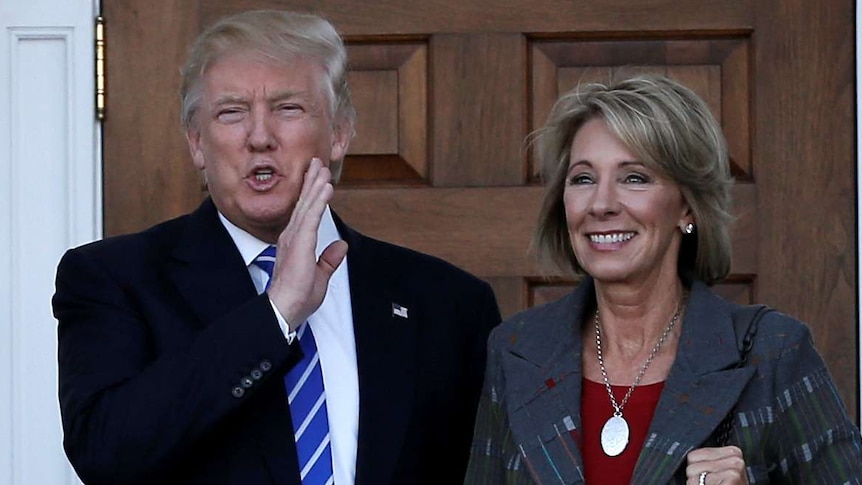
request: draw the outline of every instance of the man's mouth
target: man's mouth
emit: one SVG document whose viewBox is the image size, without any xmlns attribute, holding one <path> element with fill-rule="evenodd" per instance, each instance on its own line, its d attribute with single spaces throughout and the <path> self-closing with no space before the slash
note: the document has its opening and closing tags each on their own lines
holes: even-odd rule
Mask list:
<svg viewBox="0 0 862 485">
<path fill-rule="evenodd" d="M 256 180 L 260 182 L 265 182 L 271 180 L 274 174 L 273 169 L 260 169 L 255 171 L 253 175 Z"/>
</svg>

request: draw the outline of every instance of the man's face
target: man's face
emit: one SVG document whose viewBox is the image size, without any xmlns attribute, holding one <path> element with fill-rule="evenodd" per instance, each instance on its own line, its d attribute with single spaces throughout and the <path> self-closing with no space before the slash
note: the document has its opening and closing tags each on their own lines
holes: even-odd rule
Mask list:
<svg viewBox="0 0 862 485">
<path fill-rule="evenodd" d="M 299 59 L 289 65 L 268 63 L 249 53 L 240 52 L 220 58 L 208 68 L 203 78 L 201 103 L 187 132 L 187 138 L 195 167 L 203 171 L 209 191 L 216 206 L 232 223 L 264 241 L 274 242 L 289 220 L 300 193 L 304 174 L 312 157 L 319 157 L 327 167 L 331 160 L 340 160 L 346 152 L 348 140 L 342 129 L 335 129 L 323 85 L 325 78 L 322 67 L 312 62 Z"/>
</svg>

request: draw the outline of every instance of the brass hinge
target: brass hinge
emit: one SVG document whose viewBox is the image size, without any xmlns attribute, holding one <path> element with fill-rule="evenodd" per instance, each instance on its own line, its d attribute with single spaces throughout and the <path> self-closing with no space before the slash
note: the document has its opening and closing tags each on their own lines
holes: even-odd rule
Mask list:
<svg viewBox="0 0 862 485">
<path fill-rule="evenodd" d="M 96 73 L 95 71 L 96 93 L 96 116 L 99 121 L 104 121 L 106 115 L 105 98 L 106 94 L 105 87 L 105 76 L 106 72 L 105 67 L 105 21 L 103 17 L 97 16 L 95 26 L 95 50 L 96 56 L 95 63 Z"/>
</svg>

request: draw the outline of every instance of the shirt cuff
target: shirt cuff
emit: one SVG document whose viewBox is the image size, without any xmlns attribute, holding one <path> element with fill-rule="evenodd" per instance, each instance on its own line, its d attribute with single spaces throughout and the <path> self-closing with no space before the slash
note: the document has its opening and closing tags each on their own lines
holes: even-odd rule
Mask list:
<svg viewBox="0 0 862 485">
<path fill-rule="evenodd" d="M 281 314 L 271 299 L 269 299 L 270 304 L 276 316 L 279 326 L 287 341 L 290 346 L 296 337 L 296 330 L 290 330 L 286 320 Z"/>
</svg>

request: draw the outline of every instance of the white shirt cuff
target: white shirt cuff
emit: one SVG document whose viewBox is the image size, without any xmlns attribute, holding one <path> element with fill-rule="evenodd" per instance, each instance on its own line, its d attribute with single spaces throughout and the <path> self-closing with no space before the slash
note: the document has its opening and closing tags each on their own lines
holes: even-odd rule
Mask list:
<svg viewBox="0 0 862 485">
<path fill-rule="evenodd" d="M 286 320 L 281 314 L 271 299 L 269 299 L 270 304 L 276 316 L 279 326 L 287 341 L 290 346 L 296 337 L 296 330 L 290 330 Z"/>
</svg>

